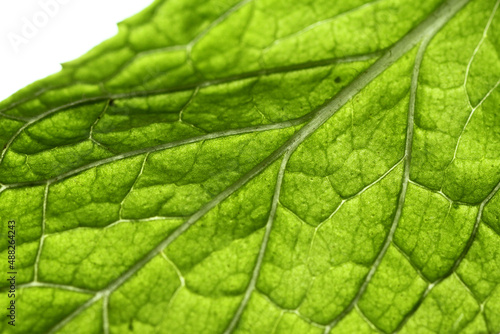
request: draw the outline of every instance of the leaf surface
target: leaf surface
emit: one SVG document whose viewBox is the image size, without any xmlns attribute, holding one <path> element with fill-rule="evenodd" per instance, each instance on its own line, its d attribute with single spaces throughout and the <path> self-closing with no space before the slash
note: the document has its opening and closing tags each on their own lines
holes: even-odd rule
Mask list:
<svg viewBox="0 0 500 334">
<path fill-rule="evenodd" d="M 239 1 L 158 0 L 143 12 L 119 24 L 119 34 L 75 61 L 64 64 L 61 72 L 28 86 L 0 104 L 0 214 L 2 235 L 7 235 L 7 221 L 16 220 L 17 319 L 15 333 L 495 333 L 500 332 L 500 82 L 500 0 L 401 0 L 303 1 L 251 0 Z M 7 238 L 1 238 L 2 259 L 8 259 Z M 2 305 L 8 305 L 6 280 L 2 281 Z M 5 320 L 0 325 L 2 333 L 14 333 Z"/>
</svg>

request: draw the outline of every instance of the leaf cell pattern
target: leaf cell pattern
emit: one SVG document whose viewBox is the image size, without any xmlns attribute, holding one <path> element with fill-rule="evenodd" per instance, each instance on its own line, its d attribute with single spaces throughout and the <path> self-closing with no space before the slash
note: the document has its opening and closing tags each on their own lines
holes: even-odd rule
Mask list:
<svg viewBox="0 0 500 334">
<path fill-rule="evenodd" d="M 119 33 L 77 60 L 64 64 L 61 72 L 28 86 L 0 104 L 0 216 L 3 222 L 16 219 L 18 333 L 498 333 L 500 329 L 500 94 L 500 0 L 395 0 L 311 1 L 251 0 L 237 1 L 159 0 L 139 14 L 119 24 Z M 7 257 L 7 240 L 0 240 L 2 256 Z M 2 322 L 1 333 L 12 333 L 12 328 Z"/>
</svg>

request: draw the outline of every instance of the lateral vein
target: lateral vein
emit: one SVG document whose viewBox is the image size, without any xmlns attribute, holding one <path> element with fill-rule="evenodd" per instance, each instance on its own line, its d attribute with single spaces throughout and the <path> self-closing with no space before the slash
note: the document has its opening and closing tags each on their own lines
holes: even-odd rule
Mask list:
<svg viewBox="0 0 500 334">
<path fill-rule="evenodd" d="M 273 226 L 279 199 L 285 170 L 290 157 L 293 151 L 287 151 L 284 156 L 279 170 L 272 202 L 271 208 L 266 226 L 264 235 L 256 262 L 251 279 L 248 285 L 243 298 L 229 325 L 224 332 L 226 334 L 232 333 L 239 321 L 250 299 L 251 295 L 255 288 L 260 272 L 272 229 Z"/>
<path fill-rule="evenodd" d="M 407 130 L 405 147 L 403 180 L 397 207 L 390 230 L 385 239 L 384 243 L 359 290 L 348 306 L 326 327 L 324 333 L 326 334 L 357 305 L 359 300 L 366 290 L 374 275 L 381 263 L 391 243 L 401 217 L 406 197 L 407 190 L 410 177 L 410 173 L 414 127 L 414 120 L 416 93 L 420 68 L 423 56 L 432 36 L 431 34 L 423 40 L 417 53 L 412 78 L 410 90 L 410 98 L 407 119 Z"/>
</svg>

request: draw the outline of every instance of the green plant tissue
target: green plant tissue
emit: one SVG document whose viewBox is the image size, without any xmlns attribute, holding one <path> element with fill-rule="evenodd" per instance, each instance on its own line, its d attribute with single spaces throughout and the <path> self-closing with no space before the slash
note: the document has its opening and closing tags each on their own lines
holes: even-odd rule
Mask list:
<svg viewBox="0 0 500 334">
<path fill-rule="evenodd" d="M 76 60 L 64 64 L 60 72 L 27 86 L 0 104 L 0 260 L 2 264 L 0 333 L 117 334 L 136 333 L 239 334 L 500 333 L 500 0 L 156 0 L 149 8 L 119 24 L 119 33 Z M 15 327 L 9 317 L 11 300 L 15 301 Z M 11 297 L 12 283 L 9 272 L 14 272 L 15 298 Z"/>
</svg>

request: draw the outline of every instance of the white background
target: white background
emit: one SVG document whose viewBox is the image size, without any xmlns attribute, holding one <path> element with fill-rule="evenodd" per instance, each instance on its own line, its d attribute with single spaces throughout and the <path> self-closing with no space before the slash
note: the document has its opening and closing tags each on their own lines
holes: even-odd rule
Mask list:
<svg viewBox="0 0 500 334">
<path fill-rule="evenodd" d="M 18 90 L 35 81 L 60 70 L 60 63 L 77 58 L 101 42 L 115 35 L 118 31 L 116 23 L 125 19 L 147 7 L 154 0 L 0 0 L 0 101 L 10 96 Z M 34 25 L 38 31 L 31 36 L 23 34 L 23 27 L 26 31 L 26 20 Z M 23 42 L 14 43 L 9 39 L 15 39 L 19 41 L 17 37 L 24 38 Z M 43 10 L 44 7 L 52 10 Z M 13 44 L 19 44 L 16 48 Z M 38 23 L 39 27 L 34 24 Z"/>
</svg>

